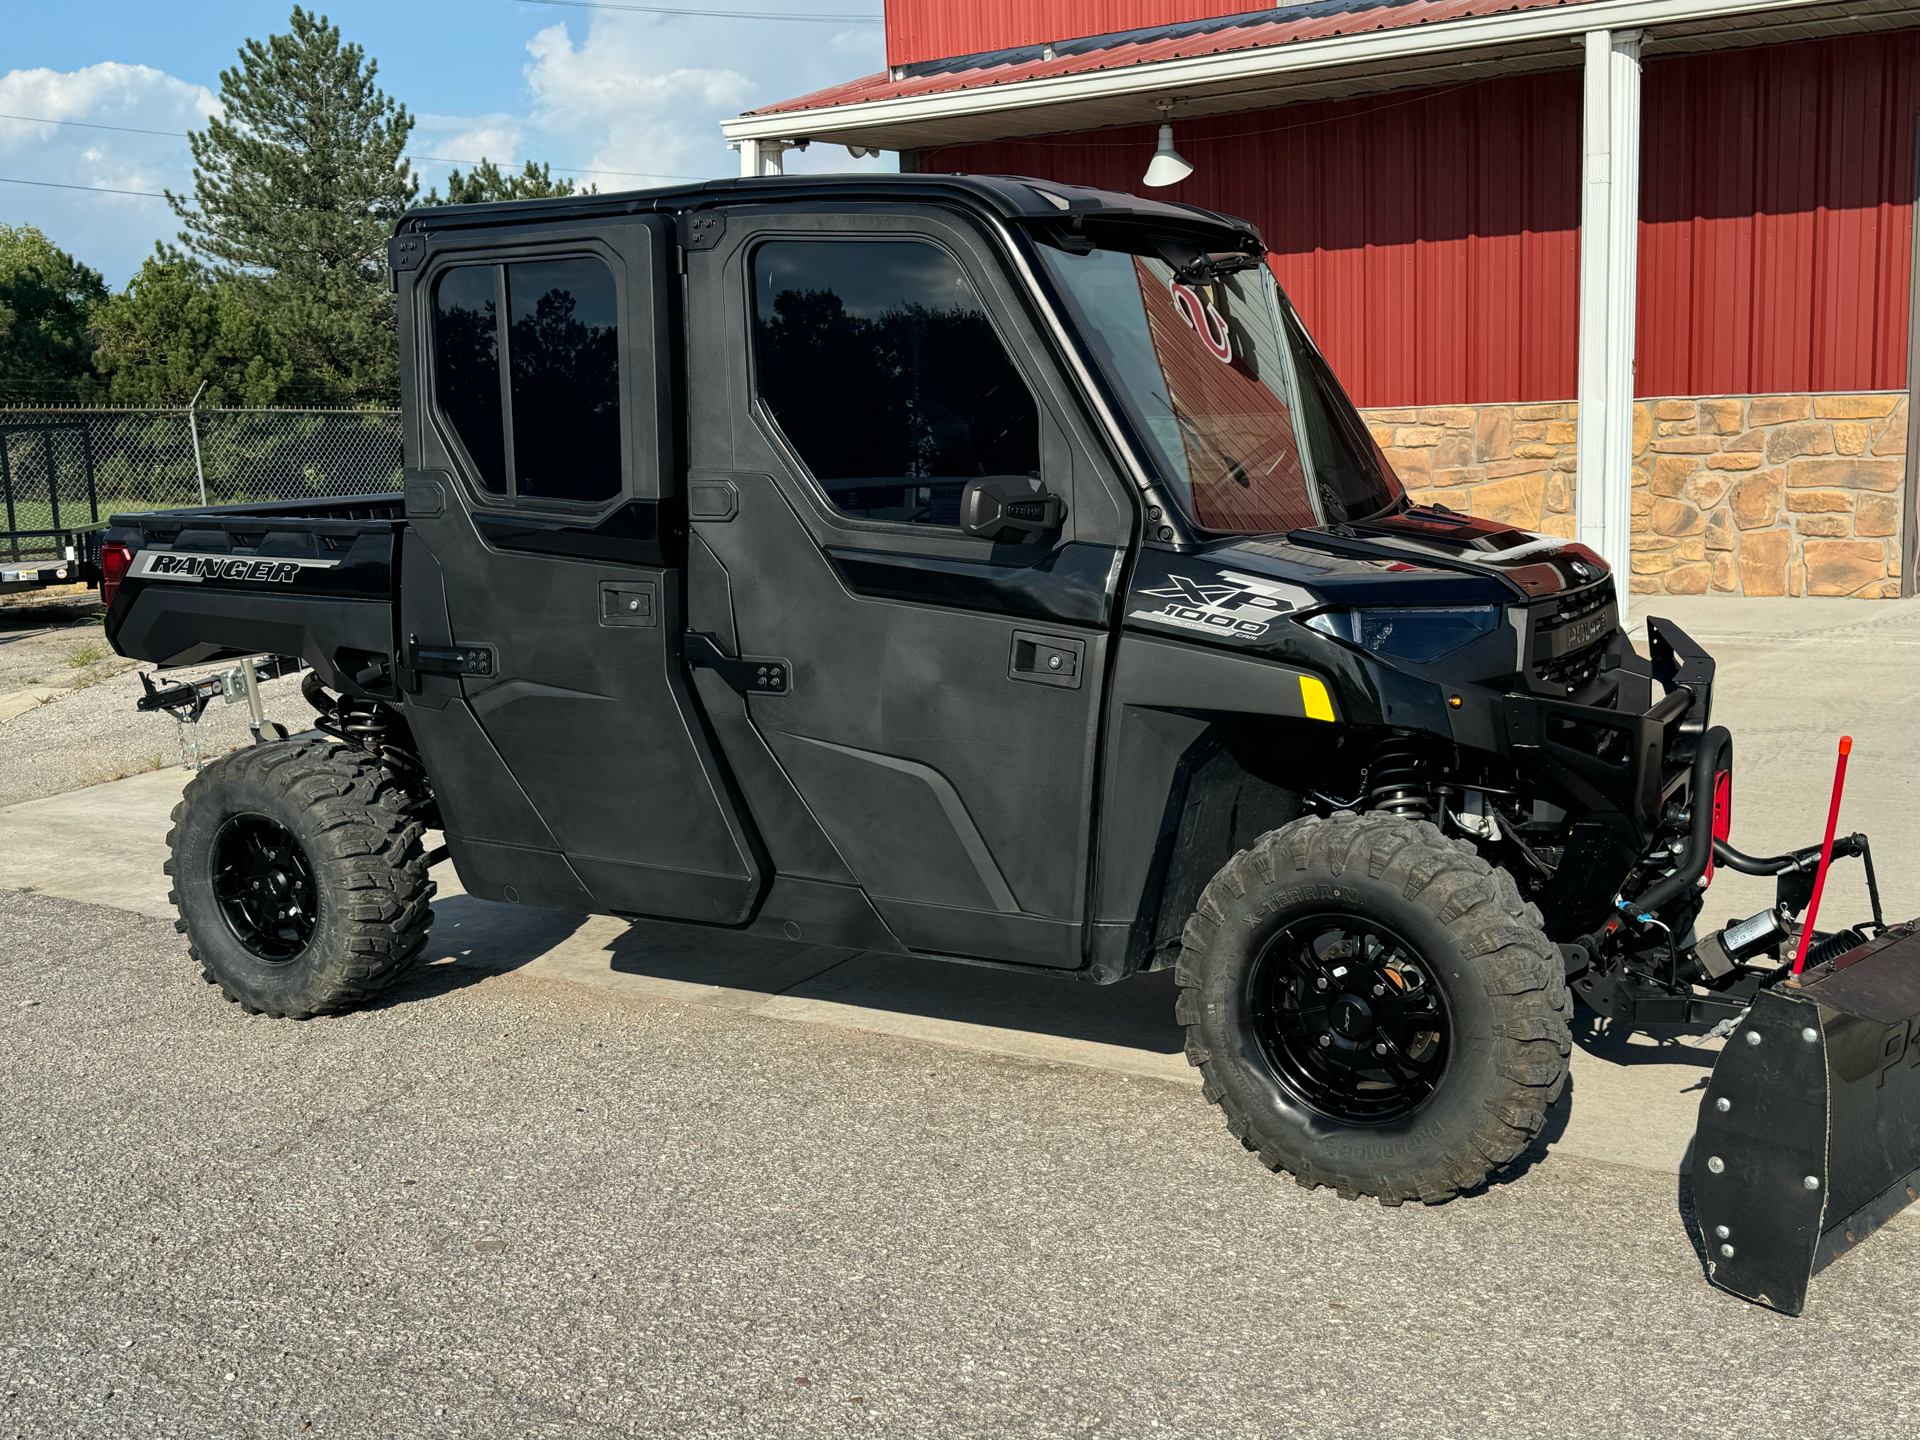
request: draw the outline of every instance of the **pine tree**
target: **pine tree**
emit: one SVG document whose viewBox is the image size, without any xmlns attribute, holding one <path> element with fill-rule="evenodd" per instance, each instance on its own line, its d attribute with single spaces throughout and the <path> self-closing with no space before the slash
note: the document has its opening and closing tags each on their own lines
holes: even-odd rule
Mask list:
<svg viewBox="0 0 1921 1441">
<path fill-rule="evenodd" d="M 238 66 L 220 73 L 223 114 L 189 137 L 195 162 L 193 204 L 169 192 L 170 202 L 186 227 L 179 237 L 195 256 L 244 289 L 281 343 L 294 368 L 287 394 L 309 402 L 392 401 L 398 390 L 394 309 L 387 287 L 385 242 L 418 190 L 404 154 L 414 118 L 375 84 L 377 65 L 323 16 L 294 7 L 288 32 L 243 44 Z"/>
<path fill-rule="evenodd" d="M 499 166 L 484 157 L 473 169 L 465 174 L 458 169 L 451 170 L 447 180 L 447 194 L 444 199 L 436 187 L 420 203 L 426 206 L 455 205 L 596 193 L 597 187 L 590 186 L 582 193 L 569 179 L 552 177 L 548 163 L 527 161 L 519 174 L 503 172 Z"/>
</svg>

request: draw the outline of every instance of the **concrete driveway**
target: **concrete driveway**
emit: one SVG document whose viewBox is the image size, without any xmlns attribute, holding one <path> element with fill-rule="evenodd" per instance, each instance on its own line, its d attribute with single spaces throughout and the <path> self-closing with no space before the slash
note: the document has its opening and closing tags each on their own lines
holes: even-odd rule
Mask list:
<svg viewBox="0 0 1921 1441">
<path fill-rule="evenodd" d="M 492 905 L 460 895 L 447 867 L 428 964 L 378 1009 L 303 1025 L 245 1017 L 197 979 L 173 930 L 157 863 L 180 771 L 161 771 L 0 810 L 0 1116 L 0 1428 L 20 1434 L 1115 1434 L 1914 1435 L 1917 1232 L 1912 1211 L 1815 1281 L 1808 1314 L 1792 1322 L 1709 1289 L 1688 1232 L 1682 1166 L 1712 1048 L 1584 1028 L 1549 1147 L 1485 1193 L 1434 1209 L 1345 1204 L 1268 1175 L 1225 1134 L 1181 1058 L 1164 974 L 1111 988 Z M 1738 736 L 1736 842 L 1757 851 L 1817 838 L 1835 732 L 1854 730 L 1856 783 L 1844 824 L 1875 835 L 1890 915 L 1915 915 L 1915 608 L 1793 601 L 1803 611 L 1669 610 L 1723 659 L 1717 714 Z M 1843 673 L 1849 695 L 1816 705 L 1819 678 Z M 1731 915 L 1764 905 L 1717 880 Z"/>
</svg>

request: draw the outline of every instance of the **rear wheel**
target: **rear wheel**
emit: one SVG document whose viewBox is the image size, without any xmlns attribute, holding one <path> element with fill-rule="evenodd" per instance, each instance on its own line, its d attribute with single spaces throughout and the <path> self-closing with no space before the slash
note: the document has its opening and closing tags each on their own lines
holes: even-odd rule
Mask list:
<svg viewBox="0 0 1921 1441">
<path fill-rule="evenodd" d="M 1560 956 L 1508 875 L 1427 823 L 1387 814 L 1306 818 L 1269 833 L 1221 869 L 1185 927 L 1177 978 L 1189 1060 L 1203 1071 L 1205 1095 L 1223 1109 L 1230 1130 L 1272 1169 L 1290 1171 L 1301 1184 L 1377 1196 L 1385 1203 L 1444 1200 L 1520 1156 L 1566 1084 L 1569 1005 Z"/>
<path fill-rule="evenodd" d="M 258 746 L 223 757 L 192 778 L 173 814 L 168 872 L 183 931 L 205 978 L 250 1012 L 297 1019 L 337 1011 L 368 1001 L 404 973 L 425 945 L 432 916 L 421 825 L 405 794 L 371 755 L 329 742 L 302 741 Z"/>
</svg>

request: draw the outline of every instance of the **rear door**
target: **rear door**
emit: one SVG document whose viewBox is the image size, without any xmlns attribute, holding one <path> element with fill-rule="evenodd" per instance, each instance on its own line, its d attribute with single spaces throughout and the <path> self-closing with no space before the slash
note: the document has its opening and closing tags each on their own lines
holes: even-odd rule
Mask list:
<svg viewBox="0 0 1921 1441">
<path fill-rule="evenodd" d="M 670 335 L 673 240 L 666 222 L 645 216 L 583 225 L 428 235 L 402 322 L 413 346 L 407 543 L 402 560 L 402 639 L 414 728 L 437 783 L 453 855 L 470 890 L 515 899 L 732 924 L 750 918 L 767 879 L 754 839 L 739 817 L 680 663 L 682 577 L 665 522 L 677 501 Z"/>
<path fill-rule="evenodd" d="M 726 654 L 780 667 L 791 680 L 785 694 L 745 694 L 750 719 L 835 850 L 895 935 L 913 949 L 1067 967 L 1081 964 L 1093 786 L 1112 597 L 1134 522 L 1048 355 L 1046 344 L 987 236 L 951 212 L 880 207 L 696 215 L 688 224 L 690 625 Z M 959 530 L 960 489 L 971 475 L 1037 475 L 1068 504 L 1064 527 L 1038 544 L 994 544 Z"/>
</svg>

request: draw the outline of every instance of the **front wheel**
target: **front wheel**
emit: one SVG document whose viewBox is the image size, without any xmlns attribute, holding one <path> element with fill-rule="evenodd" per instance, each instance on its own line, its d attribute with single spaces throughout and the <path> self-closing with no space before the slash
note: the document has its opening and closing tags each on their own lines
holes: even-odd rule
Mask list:
<svg viewBox="0 0 1921 1441">
<path fill-rule="evenodd" d="M 1566 1083 L 1570 1004 L 1560 955 L 1508 875 L 1427 823 L 1389 814 L 1307 817 L 1269 833 L 1221 868 L 1185 926 L 1177 977 L 1189 1061 L 1202 1070 L 1204 1095 L 1225 1113 L 1229 1129 L 1271 1169 L 1289 1171 L 1303 1186 L 1331 1185 L 1343 1195 L 1437 1202 L 1478 1184 L 1525 1150 Z"/>
</svg>

